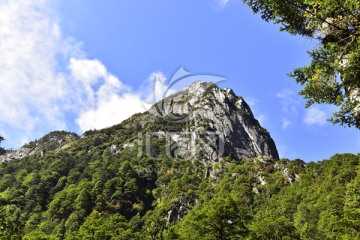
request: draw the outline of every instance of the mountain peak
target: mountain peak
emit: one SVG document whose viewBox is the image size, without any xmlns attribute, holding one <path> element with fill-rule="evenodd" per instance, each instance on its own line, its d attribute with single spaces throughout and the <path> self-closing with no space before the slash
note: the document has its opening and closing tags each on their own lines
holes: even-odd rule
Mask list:
<svg viewBox="0 0 360 240">
<path fill-rule="evenodd" d="M 198 81 L 174 94 L 167 97 L 153 106 L 149 111 L 151 118 L 163 118 L 170 123 L 182 124 L 187 127 L 178 130 L 190 133 L 201 132 L 207 140 L 211 139 L 210 135 L 215 135 L 218 139 L 211 143 L 211 147 L 207 146 L 206 154 L 211 161 L 217 161 L 223 156 L 230 156 L 236 159 L 242 159 L 258 157 L 264 159 L 278 159 L 279 157 L 275 144 L 266 129 L 262 128 L 258 121 L 254 117 L 252 112 L 249 106 L 243 98 L 235 94 L 232 89 L 228 88 L 223 89 L 212 83 Z M 187 152 L 189 149 L 182 148 L 182 152 Z M 224 145 L 219 147 L 219 142 Z M 189 145 L 184 142 L 182 145 Z M 189 141 L 195 139 L 187 139 Z"/>
</svg>

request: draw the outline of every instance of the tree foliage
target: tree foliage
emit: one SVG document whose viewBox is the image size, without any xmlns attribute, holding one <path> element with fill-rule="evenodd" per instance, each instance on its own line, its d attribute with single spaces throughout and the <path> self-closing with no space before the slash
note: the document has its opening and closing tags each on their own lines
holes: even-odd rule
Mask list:
<svg viewBox="0 0 360 240">
<path fill-rule="evenodd" d="M 310 65 L 294 69 L 289 75 L 294 78 L 296 82 L 305 87 L 299 92 L 307 101 L 306 108 L 314 103 L 338 105 L 338 111 L 334 112 L 331 122 L 346 126 L 354 126 L 360 129 L 360 35 L 359 31 L 360 25 L 360 0 L 325 0 L 321 1 L 315 0 L 243 0 L 246 4 L 250 6 L 255 13 L 260 13 L 262 18 L 266 21 L 272 21 L 277 24 L 281 24 L 281 30 L 293 34 L 305 36 L 318 40 L 318 48 L 317 48 L 308 53 L 312 59 Z"/>
<path fill-rule="evenodd" d="M 1 147 L 0 148 L 0 155 L 2 155 L 6 153 L 5 149 Z M 0 134 L 0 144 L 4 139 Z"/>
<path fill-rule="evenodd" d="M 232 198 L 230 195 L 226 197 L 220 197 L 214 198 L 209 201 L 204 203 L 204 207 L 196 208 L 187 215 L 180 225 L 181 226 L 179 231 L 182 239 L 226 240 L 235 239 L 246 239 L 249 232 L 247 225 L 250 219 L 249 210 L 242 206 L 241 202 Z"/>
<path fill-rule="evenodd" d="M 118 152 L 112 147 L 125 139 L 135 139 L 136 132 L 120 125 L 106 130 L 90 132 L 67 148 L 57 151 L 49 151 L 44 155 L 35 153 L 22 159 L 0 162 L 0 239 L 198 239 L 357 239 L 360 235 L 359 209 L 360 155 L 344 154 L 335 155 L 328 160 L 312 163 L 306 163 L 298 159 L 292 160 L 284 159 L 273 161 L 249 159 L 238 162 L 227 156 L 216 164 L 207 165 L 199 160 L 187 161 L 167 158 L 163 142 L 159 140 L 154 142 L 156 151 L 152 153 L 157 161 L 144 154 L 140 155 L 137 151 L 144 145 L 123 148 Z M 207 174 L 211 166 L 212 175 Z"/>
</svg>

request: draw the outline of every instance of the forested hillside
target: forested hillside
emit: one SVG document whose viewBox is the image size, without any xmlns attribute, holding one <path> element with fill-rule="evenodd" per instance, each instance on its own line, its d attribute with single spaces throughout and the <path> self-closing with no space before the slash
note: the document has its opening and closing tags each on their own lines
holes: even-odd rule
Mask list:
<svg viewBox="0 0 360 240">
<path fill-rule="evenodd" d="M 358 239 L 360 235 L 360 155 L 344 154 L 335 155 L 328 160 L 306 163 L 300 160 L 282 160 L 264 162 L 257 159 L 248 159 L 239 162 L 226 157 L 216 165 L 217 171 L 213 177 L 206 177 L 206 169 L 198 162 L 168 160 L 163 152 L 164 145 L 159 142 L 156 155 L 163 157 L 162 161 L 155 161 L 144 157 L 139 160 L 136 156 L 138 152 L 137 146 L 126 148 L 120 153 L 113 153 L 108 150 L 101 150 L 108 144 L 104 138 L 93 136 L 89 137 L 59 153 L 50 153 L 43 157 L 33 156 L 0 164 L 0 213 L 1 239 Z"/>
<path fill-rule="evenodd" d="M 360 154 L 338 154 L 327 160 L 306 163 L 301 160 L 278 159 L 276 147 L 267 130 L 261 127 L 243 98 L 237 96 L 229 89 L 221 89 L 215 85 L 197 82 L 184 90 L 165 99 L 145 113 L 137 114 L 119 124 L 109 128 L 85 132 L 82 136 L 62 131 L 51 132 L 40 139 L 30 142 L 15 152 L 9 152 L 0 159 L 0 239 L 184 239 L 312 239 L 360 239 Z M 187 121 L 178 121 L 185 116 Z"/>
</svg>

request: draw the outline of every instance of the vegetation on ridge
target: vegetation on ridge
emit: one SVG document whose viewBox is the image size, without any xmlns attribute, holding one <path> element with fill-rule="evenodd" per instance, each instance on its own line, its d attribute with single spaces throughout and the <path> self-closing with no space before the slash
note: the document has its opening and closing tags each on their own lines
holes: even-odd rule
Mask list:
<svg viewBox="0 0 360 240">
<path fill-rule="evenodd" d="M 157 156 L 156 161 L 145 154 L 138 155 L 138 146 L 127 147 L 118 152 L 114 151 L 111 147 L 124 133 L 128 139 L 137 134 L 135 128 L 125 128 L 132 120 L 111 128 L 87 133 L 87 136 L 76 141 L 68 148 L 58 152 L 50 151 L 43 156 L 29 156 L 23 159 L 0 163 L 0 239 L 356 239 L 360 237 L 360 193 L 360 155 L 344 154 L 335 155 L 328 160 L 306 163 L 300 160 L 291 160 L 266 161 L 255 159 L 236 161 L 227 157 L 213 166 L 207 166 L 197 161 L 172 160 L 167 157 L 164 144 L 160 139 L 153 144 L 152 156 Z M 211 169 L 211 177 L 206 173 Z"/>
</svg>

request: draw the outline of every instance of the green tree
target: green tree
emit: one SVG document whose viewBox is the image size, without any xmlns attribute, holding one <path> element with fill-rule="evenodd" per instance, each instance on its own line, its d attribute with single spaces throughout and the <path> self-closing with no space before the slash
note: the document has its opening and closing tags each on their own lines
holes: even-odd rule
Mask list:
<svg viewBox="0 0 360 240">
<path fill-rule="evenodd" d="M 23 223 L 21 221 L 21 210 L 16 205 L 10 204 L 2 207 L 0 207 L 0 239 L 21 239 L 22 231 L 22 227 Z"/>
<path fill-rule="evenodd" d="M 346 197 L 344 207 L 344 222 L 347 228 L 346 227 L 346 231 L 349 236 L 349 240 L 351 238 L 350 237 L 354 239 L 360 238 L 360 177 L 357 177 L 354 181 L 347 185 Z"/>
<path fill-rule="evenodd" d="M 296 230 L 292 222 L 287 219 L 283 216 L 275 215 L 275 212 L 265 214 L 260 214 L 261 216 L 252 224 L 251 229 L 251 235 L 250 239 L 259 240 L 265 240 L 272 239 L 276 240 L 279 239 L 284 240 L 289 239 L 293 240 L 300 239 L 300 236 L 296 232 Z"/>
<path fill-rule="evenodd" d="M 87 239 L 92 240 L 100 239 L 104 240 L 109 239 L 136 239 L 132 232 L 131 227 L 125 217 L 118 214 L 111 215 L 97 212 L 98 211 L 93 211 L 86 219 L 84 223 L 80 228 L 78 234 L 78 239 Z"/>
<path fill-rule="evenodd" d="M 30 233 L 25 235 L 22 239 L 25 240 L 56 240 L 59 238 L 56 238 L 56 237 L 52 235 L 48 235 L 40 231 L 34 231 Z"/>
<path fill-rule="evenodd" d="M 335 105 L 339 107 L 338 111 L 334 112 L 331 122 L 347 126 L 355 126 L 360 129 L 360 36 L 359 32 L 360 24 L 360 0 L 354 0 L 243 0 L 246 4 L 250 6 L 255 13 L 260 13 L 262 18 L 266 21 L 273 21 L 274 23 L 282 25 L 281 30 L 294 34 L 308 37 L 319 40 L 318 48 L 308 53 L 312 59 L 309 66 L 298 68 L 288 75 L 295 78 L 296 82 L 305 87 L 299 92 L 307 101 L 306 108 L 315 103 Z"/>
<path fill-rule="evenodd" d="M 0 155 L 2 155 L 6 153 L 6 152 L 4 148 L 0 147 Z M 4 140 L 5 140 L 0 134 L 0 143 Z"/>
<path fill-rule="evenodd" d="M 143 218 L 144 222 L 144 224 L 142 228 L 144 233 L 143 239 L 149 239 L 153 240 L 158 239 L 164 239 L 163 234 L 166 224 L 166 219 L 162 216 L 160 211 L 153 211 L 149 210 Z"/>
<path fill-rule="evenodd" d="M 250 219 L 248 212 L 246 208 L 241 207 L 241 202 L 236 200 L 229 196 L 224 198 L 220 197 L 214 198 L 207 202 L 205 202 L 203 207 L 193 209 L 180 224 L 179 234 L 181 239 L 195 239 L 218 240 L 245 239 L 249 232 L 247 224 Z"/>
<path fill-rule="evenodd" d="M 74 208 L 79 211 L 83 210 L 88 214 L 91 212 L 92 202 L 91 196 L 89 192 L 85 189 L 83 189 L 79 194 L 75 200 L 74 203 Z"/>
</svg>

